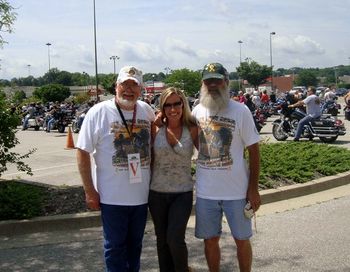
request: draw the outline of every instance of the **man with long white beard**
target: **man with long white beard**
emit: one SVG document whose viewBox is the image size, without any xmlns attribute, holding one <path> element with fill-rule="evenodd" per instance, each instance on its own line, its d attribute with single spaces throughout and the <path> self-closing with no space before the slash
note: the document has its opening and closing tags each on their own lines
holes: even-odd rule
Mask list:
<svg viewBox="0 0 350 272">
<path fill-rule="evenodd" d="M 140 270 L 140 256 L 142 248 L 142 242 L 147 216 L 147 207 L 150 178 L 150 163 L 151 159 L 150 146 L 150 138 L 151 125 L 155 118 L 152 108 L 146 103 L 138 100 L 142 87 L 142 72 L 134 67 L 125 65 L 119 72 L 116 84 L 116 95 L 113 99 L 96 104 L 87 112 L 82 125 L 77 144 L 77 158 L 79 170 L 82 180 L 88 207 L 94 210 L 101 210 L 104 239 L 104 252 L 106 271 L 131 271 L 135 272 Z M 90 161 L 90 153 L 94 158 L 94 165 Z"/>
<path fill-rule="evenodd" d="M 204 239 L 205 254 L 210 272 L 216 272 L 220 270 L 220 252 L 219 241 L 222 229 L 222 217 L 224 213 L 237 247 L 237 254 L 240 271 L 251 271 L 252 257 L 252 248 L 249 240 L 252 235 L 251 216 L 260 208 L 261 200 L 258 190 L 259 168 L 260 163 L 259 154 L 259 143 L 260 137 L 255 127 L 251 113 L 246 106 L 230 99 L 228 87 L 229 80 L 227 71 L 220 63 L 210 63 L 205 66 L 202 73 L 202 84 L 199 105 L 195 107 L 192 113 L 196 119 L 199 127 L 199 150 L 196 175 L 196 225 L 195 234 L 197 238 Z M 248 151 L 249 157 L 249 166 L 247 169 L 244 153 L 245 147 Z"/>
</svg>

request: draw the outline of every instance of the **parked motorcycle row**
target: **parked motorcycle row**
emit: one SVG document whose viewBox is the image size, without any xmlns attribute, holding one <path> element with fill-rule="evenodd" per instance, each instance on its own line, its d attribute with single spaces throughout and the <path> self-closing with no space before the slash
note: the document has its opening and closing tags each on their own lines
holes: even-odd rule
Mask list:
<svg viewBox="0 0 350 272">
<path fill-rule="evenodd" d="M 45 106 L 31 104 L 25 109 L 23 109 L 23 118 L 22 123 L 23 129 L 27 129 L 32 128 L 37 131 L 41 129 L 48 131 L 55 130 L 64 134 L 66 126 L 71 125 L 73 133 L 78 133 L 83 122 L 86 113 L 94 104 L 90 102 L 79 107 L 70 103 L 58 105 L 49 105 Z M 270 101 L 259 105 L 250 105 L 244 102 L 250 108 L 258 133 L 265 126 L 268 118 L 274 115 L 279 115 L 279 118 L 274 120 L 272 128 L 272 133 L 275 139 L 279 141 L 285 141 L 290 137 L 294 137 L 296 132 L 299 121 L 307 114 L 299 108 L 289 108 L 288 105 L 294 103 L 287 97 L 278 97 L 274 103 Z M 301 138 L 311 139 L 318 137 L 322 142 L 329 143 L 336 141 L 338 137 L 346 134 L 346 130 L 343 121 L 337 118 L 341 108 L 335 99 L 322 105 L 322 116 L 307 125 L 304 130 Z M 350 121 L 350 100 L 344 108 L 345 119 Z"/>
<path fill-rule="evenodd" d="M 32 103 L 22 108 L 22 113 L 23 117 L 22 122 L 22 130 L 33 129 L 37 131 L 41 129 L 47 132 L 54 130 L 56 130 L 60 133 L 64 133 L 66 128 L 71 124 L 73 132 L 78 133 L 79 131 L 85 115 L 88 110 L 93 104 L 91 103 L 85 104 L 79 107 L 73 103 L 69 103 L 57 104 L 51 102 L 44 106 L 39 103 L 36 104 Z"/>
</svg>

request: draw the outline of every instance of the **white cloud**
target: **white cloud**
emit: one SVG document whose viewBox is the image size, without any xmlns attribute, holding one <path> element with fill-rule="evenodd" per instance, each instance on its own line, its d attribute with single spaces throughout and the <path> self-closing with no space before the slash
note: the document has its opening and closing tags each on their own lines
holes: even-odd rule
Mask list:
<svg viewBox="0 0 350 272">
<path fill-rule="evenodd" d="M 172 38 L 167 38 L 166 41 L 166 47 L 169 52 L 173 51 L 181 53 L 189 57 L 196 57 L 198 56 L 196 52 L 187 44 L 184 41 Z"/>
<path fill-rule="evenodd" d="M 274 47 L 284 53 L 294 55 L 321 55 L 325 54 L 325 49 L 317 42 L 308 37 L 299 35 L 295 37 L 279 36 L 275 37 L 273 41 Z"/>
</svg>

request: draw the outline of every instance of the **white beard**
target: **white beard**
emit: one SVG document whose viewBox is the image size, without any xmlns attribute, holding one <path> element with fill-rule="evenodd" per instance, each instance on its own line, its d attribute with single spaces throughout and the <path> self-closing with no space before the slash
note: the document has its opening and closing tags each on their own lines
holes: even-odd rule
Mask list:
<svg viewBox="0 0 350 272">
<path fill-rule="evenodd" d="M 121 99 L 119 99 L 118 102 L 123 106 L 127 108 L 130 108 L 134 106 L 136 104 L 134 103 L 136 102 L 127 100 Z"/>
<path fill-rule="evenodd" d="M 136 103 L 136 101 L 132 101 L 124 99 L 121 97 L 117 96 L 118 105 L 119 103 L 122 107 L 127 108 L 128 108 L 132 109 Z"/>
<path fill-rule="evenodd" d="M 229 92 L 227 88 L 219 89 L 218 89 L 216 94 L 214 95 L 210 94 L 207 87 L 203 84 L 202 84 L 200 96 L 200 104 L 201 104 L 206 108 L 212 111 L 217 112 L 221 109 L 225 108 L 228 105 L 230 98 Z"/>
</svg>

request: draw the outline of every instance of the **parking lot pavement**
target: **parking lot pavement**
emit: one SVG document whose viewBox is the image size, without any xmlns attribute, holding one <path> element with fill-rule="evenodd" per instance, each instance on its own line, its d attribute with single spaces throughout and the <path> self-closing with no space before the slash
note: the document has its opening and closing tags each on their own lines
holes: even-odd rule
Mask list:
<svg viewBox="0 0 350 272">
<path fill-rule="evenodd" d="M 15 147 L 14 151 L 22 154 L 33 148 L 37 149 L 35 153 L 25 160 L 31 167 L 33 172 L 33 176 L 30 176 L 22 172 L 18 172 L 16 168 L 13 165 L 9 166 L 9 170 L 4 173 L 1 177 L 7 179 L 20 179 L 54 185 L 81 185 L 80 178 L 76 164 L 76 150 L 74 149 L 66 150 L 67 132 L 62 134 L 55 131 L 48 133 L 41 131 L 35 131 L 30 129 L 22 132 L 20 129 L 17 134 L 20 144 Z M 346 136 L 340 136 L 334 144 L 334 145 L 350 149 L 350 121 L 345 120 L 343 114 L 339 114 L 338 118 L 344 121 L 347 131 Z M 262 128 L 261 135 L 262 139 L 269 142 L 277 142 L 272 135 L 272 122 L 279 116 L 274 116 L 269 118 L 266 125 Z M 76 143 L 78 135 L 73 133 L 74 144 Z M 319 139 L 315 137 L 314 142 L 321 143 Z M 293 140 L 290 137 L 288 141 Z"/>
<path fill-rule="evenodd" d="M 252 270 L 262 272 L 293 271 L 350 271 L 350 238 L 349 234 L 350 214 L 350 184 L 327 191 L 294 199 L 263 205 L 257 216 L 257 228 L 251 240 L 254 254 L 253 266 Z M 101 227 L 86 229 L 36 233 L 11 236 L 0 236 L 0 271 L 34 272 L 39 271 L 104 271 L 102 248 L 103 244 Z M 186 240 L 189 251 L 189 265 L 197 272 L 208 271 L 204 255 L 202 241 L 194 237 L 194 217 L 191 215 L 186 233 Z M 152 222 L 148 221 L 145 232 L 141 262 L 141 271 L 153 272 L 159 271 L 158 267 L 154 229 Z M 221 250 L 221 272 L 239 271 L 235 253 L 236 249 L 227 224 L 223 219 L 223 233 L 220 240 Z"/>
<path fill-rule="evenodd" d="M 14 165 L 10 165 L 8 170 L 0 177 L 7 179 L 21 179 L 36 182 L 45 183 L 53 185 L 81 185 L 80 177 L 78 171 L 76 163 L 76 149 L 65 149 L 67 140 L 67 127 L 65 133 L 59 133 L 55 131 L 48 133 L 41 130 L 39 131 L 35 131 L 30 129 L 23 131 L 19 130 L 17 134 L 20 144 L 15 147 L 13 151 L 23 154 L 34 148 L 37 150 L 27 159 L 22 160 L 30 165 L 33 172 L 33 176 L 30 176 L 23 172 L 19 172 Z M 76 143 L 78 134 L 73 134 L 74 143 Z"/>
</svg>

